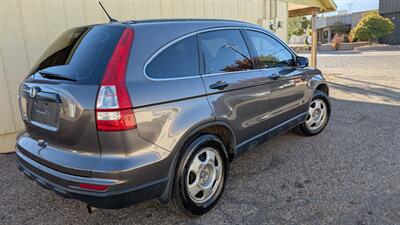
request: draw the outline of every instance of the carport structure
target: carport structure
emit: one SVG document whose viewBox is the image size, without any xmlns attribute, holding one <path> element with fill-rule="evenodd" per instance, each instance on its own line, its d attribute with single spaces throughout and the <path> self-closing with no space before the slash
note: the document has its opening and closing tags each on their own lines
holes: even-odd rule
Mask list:
<svg viewBox="0 0 400 225">
<path fill-rule="evenodd" d="M 317 64 L 317 33 L 316 22 L 318 13 L 322 13 L 336 11 L 337 7 L 334 0 L 281 0 L 288 3 L 289 18 L 291 17 L 306 16 L 311 15 L 312 25 L 312 36 L 311 59 L 311 66 L 316 68 Z"/>
</svg>

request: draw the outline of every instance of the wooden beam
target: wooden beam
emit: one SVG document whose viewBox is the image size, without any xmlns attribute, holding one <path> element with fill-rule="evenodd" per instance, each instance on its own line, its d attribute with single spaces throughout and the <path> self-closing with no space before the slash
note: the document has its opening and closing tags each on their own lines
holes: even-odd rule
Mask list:
<svg viewBox="0 0 400 225">
<path fill-rule="evenodd" d="M 311 55 L 311 67 L 317 68 L 317 41 L 318 43 L 317 36 L 317 30 L 316 23 L 318 12 L 316 11 L 315 10 L 312 14 L 312 19 L 311 17 L 312 23 L 312 38 Z"/>
<path fill-rule="evenodd" d="M 299 9 L 289 10 L 289 17 L 296 17 L 301 16 L 312 15 L 314 11 L 315 12 L 319 12 L 320 10 L 320 8 L 316 7 L 306 7 L 308 8 L 303 8 Z"/>
</svg>

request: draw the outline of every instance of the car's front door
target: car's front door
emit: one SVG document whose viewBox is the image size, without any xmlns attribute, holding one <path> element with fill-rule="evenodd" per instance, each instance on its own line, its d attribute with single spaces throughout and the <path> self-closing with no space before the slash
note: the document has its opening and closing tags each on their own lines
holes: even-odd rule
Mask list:
<svg viewBox="0 0 400 225">
<path fill-rule="evenodd" d="M 304 70 L 296 66 L 295 55 L 291 53 L 286 46 L 271 35 L 258 31 L 250 30 L 246 30 L 247 37 L 254 50 L 254 57 L 259 67 L 268 78 L 268 84 L 266 89 L 269 93 L 268 104 L 268 128 L 270 129 L 277 128 L 285 124 L 292 119 L 299 116 L 304 115 L 308 108 L 307 104 L 309 98 L 307 84 L 307 75 Z"/>
<path fill-rule="evenodd" d="M 205 32 L 198 35 L 201 58 L 201 62 L 203 75 L 202 75 L 209 102 L 214 112 L 216 119 L 228 123 L 235 133 L 237 145 L 245 141 L 266 130 L 267 125 L 267 121 L 266 117 L 268 93 L 266 87 L 269 78 L 260 70 L 255 68 L 252 58 L 243 37 L 241 29 L 225 29 L 220 30 Z"/>
</svg>

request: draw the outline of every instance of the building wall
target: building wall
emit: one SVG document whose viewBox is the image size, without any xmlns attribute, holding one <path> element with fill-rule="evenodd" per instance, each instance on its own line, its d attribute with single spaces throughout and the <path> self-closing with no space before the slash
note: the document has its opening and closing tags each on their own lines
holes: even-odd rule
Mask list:
<svg viewBox="0 0 400 225">
<path fill-rule="evenodd" d="M 317 28 L 320 29 L 322 28 L 334 26 L 336 23 L 340 23 L 348 25 L 352 27 L 352 28 L 356 26 L 363 16 L 363 15 L 367 13 L 377 11 L 375 10 L 371 10 L 367 11 L 357 12 L 356 13 L 340 15 L 331 16 L 320 18 L 317 21 Z"/>
<path fill-rule="evenodd" d="M 390 35 L 380 39 L 380 42 L 387 44 L 398 45 L 400 45 L 400 0 L 380 0 L 379 9 L 379 13 L 383 16 L 389 19 L 394 23 L 395 27 L 395 28 L 394 32 Z"/>
<path fill-rule="evenodd" d="M 320 18 L 317 20 L 318 36 L 318 41 L 322 43 L 330 43 L 333 36 L 335 35 L 333 30 L 331 29 L 337 24 L 335 23 L 340 23 L 346 25 L 346 26 L 349 30 L 349 31 L 357 25 L 363 16 L 364 14 L 376 11 L 377 10 L 369 10 L 367 11 L 357 12 L 350 14 L 337 15 L 333 16 L 326 17 Z M 324 35 L 328 34 L 328 38 L 324 37 Z"/>
<path fill-rule="evenodd" d="M 386 44 L 396 45 L 400 45 L 400 10 L 396 13 L 390 13 L 382 14 L 382 16 L 387 18 L 390 19 L 395 26 L 394 32 L 389 35 L 380 39 L 380 42 Z"/>
<path fill-rule="evenodd" d="M 379 13 L 382 14 L 393 13 L 400 12 L 400 1 L 398 0 L 380 0 L 379 3 Z"/>
<path fill-rule="evenodd" d="M 61 32 L 68 28 L 80 25 L 98 23 L 103 23 L 108 21 L 96 0 L 0 0 L 0 152 L 13 150 L 16 133 L 24 128 L 20 117 L 17 99 L 18 85 L 41 54 Z M 255 23 L 268 27 L 267 21 L 282 21 L 284 26 L 275 31 L 286 41 L 287 31 L 286 27 L 287 19 L 287 4 L 276 0 L 140 0 L 102 0 L 103 4 L 114 18 L 121 20 L 159 18 L 220 18 L 240 20 Z"/>
</svg>

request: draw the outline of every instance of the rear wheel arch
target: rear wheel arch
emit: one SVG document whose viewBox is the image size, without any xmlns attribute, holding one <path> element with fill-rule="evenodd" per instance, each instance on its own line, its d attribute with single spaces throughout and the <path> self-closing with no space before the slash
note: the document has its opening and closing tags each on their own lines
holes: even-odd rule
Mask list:
<svg viewBox="0 0 400 225">
<path fill-rule="evenodd" d="M 229 169 L 228 155 L 227 152 L 226 147 L 221 138 L 214 134 L 210 133 L 204 133 L 200 132 L 199 135 L 195 135 L 193 139 L 189 139 L 183 146 L 182 150 L 176 153 L 178 159 L 176 162 L 174 173 L 174 177 L 170 184 L 169 206 L 176 212 L 189 216 L 198 216 L 207 212 L 215 206 L 220 198 L 224 189 Z M 190 196 L 187 184 L 188 169 L 191 164 L 191 160 L 198 153 L 210 148 L 213 149 L 219 154 L 220 160 L 218 165 L 222 165 L 221 169 L 223 170 L 221 178 L 222 178 L 221 183 L 217 186 L 216 193 L 209 199 L 199 205 Z"/>
<path fill-rule="evenodd" d="M 226 125 L 217 123 L 209 126 L 207 126 L 199 130 L 194 136 L 197 136 L 203 134 L 211 134 L 215 135 L 220 138 L 224 145 L 226 149 L 228 156 L 228 161 L 232 161 L 236 155 L 236 142 L 235 137 L 232 130 Z"/>
<path fill-rule="evenodd" d="M 171 197 L 173 184 L 175 176 L 176 166 L 177 168 L 178 161 L 182 152 L 183 148 L 202 135 L 208 134 L 212 134 L 220 138 L 224 145 L 226 151 L 228 162 L 230 162 L 235 158 L 237 153 L 236 146 L 236 139 L 234 133 L 232 129 L 229 125 L 222 121 L 215 121 L 203 124 L 196 127 L 187 132 L 181 139 L 173 150 L 173 159 L 170 167 L 168 183 L 163 194 L 159 198 L 160 201 L 164 203 L 168 203 Z"/>
<path fill-rule="evenodd" d="M 222 121 L 214 121 L 212 122 L 204 123 L 188 131 L 177 145 L 177 147 L 173 150 L 174 152 L 179 151 L 183 148 L 184 145 L 193 140 L 199 136 L 203 134 L 213 134 L 220 138 L 224 144 L 226 148 L 228 156 L 230 161 L 236 156 L 236 139 L 233 130 L 229 125 Z"/>
</svg>

